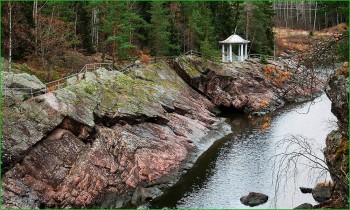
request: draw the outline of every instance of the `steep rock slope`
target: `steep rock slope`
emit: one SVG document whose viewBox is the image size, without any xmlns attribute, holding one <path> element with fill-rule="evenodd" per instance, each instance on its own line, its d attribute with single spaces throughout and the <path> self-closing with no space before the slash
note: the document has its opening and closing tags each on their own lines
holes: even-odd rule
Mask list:
<svg viewBox="0 0 350 210">
<path fill-rule="evenodd" d="M 342 208 L 348 208 L 348 202 L 349 180 L 348 178 L 349 164 L 348 160 L 349 156 L 349 150 L 348 152 L 349 144 L 348 126 L 349 112 L 348 102 L 349 97 L 348 86 L 349 80 L 348 63 L 344 63 L 331 77 L 325 92 L 332 102 L 332 112 L 338 119 L 338 130 L 334 130 L 327 136 L 326 145 L 324 152 L 331 177 L 335 185 L 335 190 L 333 194 L 332 199 L 325 204 L 325 207 Z"/>
<path fill-rule="evenodd" d="M 191 58 L 188 56 L 178 58 L 175 69 L 192 87 L 198 90 L 205 95 L 217 106 L 244 111 L 245 113 L 262 114 L 272 111 L 281 106 L 286 102 L 292 102 L 305 100 L 313 98 L 320 94 L 324 85 L 324 80 L 314 72 L 306 69 L 291 60 L 277 61 L 270 61 L 269 64 L 263 64 L 257 59 L 249 59 L 243 62 L 235 62 L 228 64 L 219 64 L 194 56 Z"/>
<path fill-rule="evenodd" d="M 72 207 L 76 208 L 87 207 L 122 207 L 131 202 L 136 204 L 160 194 L 162 188 L 171 184 L 194 160 L 204 150 L 215 140 L 230 132 L 230 128 L 212 113 L 216 111 L 215 105 L 190 87 L 163 61 L 149 66 L 133 70 L 127 75 L 102 69 L 84 74 L 84 79 L 62 89 L 45 94 L 8 107 L 3 107 L 3 125 L 2 154 L 3 173 L 2 186 L 3 193 L 2 202 L 4 208 Z"/>
</svg>

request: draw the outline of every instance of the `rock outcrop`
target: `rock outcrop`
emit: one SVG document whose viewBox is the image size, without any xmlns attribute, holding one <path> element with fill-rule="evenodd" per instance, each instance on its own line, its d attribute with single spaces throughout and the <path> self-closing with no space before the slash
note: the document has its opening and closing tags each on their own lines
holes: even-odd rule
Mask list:
<svg viewBox="0 0 350 210">
<path fill-rule="evenodd" d="M 139 69 L 135 69 L 127 75 L 117 72 L 112 72 L 101 69 L 95 72 L 87 72 L 84 79 L 62 89 L 32 98 L 23 102 L 3 107 L 2 146 L 3 177 L 2 182 L 2 204 L 4 208 L 42 208 L 46 207 L 61 208 L 77 208 L 90 207 L 109 208 L 126 206 L 131 202 L 137 204 L 160 194 L 162 188 L 167 187 L 183 173 L 182 166 L 190 164 L 215 140 L 229 133 L 231 128 L 214 115 L 217 110 L 214 104 L 191 88 L 163 61 Z"/>
<path fill-rule="evenodd" d="M 216 105 L 220 107 L 234 109 L 244 111 L 245 113 L 262 114 L 272 111 L 281 106 L 286 102 L 290 102 L 301 101 L 313 98 L 321 93 L 324 83 L 322 79 L 314 73 L 299 66 L 291 60 L 283 62 L 271 62 L 267 65 L 260 63 L 258 59 L 249 59 L 243 62 L 236 62 L 228 64 L 219 64 L 194 56 L 192 57 L 179 57 L 176 63 L 175 70 L 194 88 L 206 96 Z"/>
<path fill-rule="evenodd" d="M 162 189 L 168 187 L 193 164 L 194 160 L 216 140 L 230 132 L 230 127 L 214 114 L 219 108 L 231 108 L 249 113 L 263 114 L 283 105 L 287 101 L 296 101 L 314 97 L 320 90 L 323 81 L 314 78 L 318 85 L 304 86 L 284 65 L 277 63 L 262 65 L 255 59 L 233 65 L 222 65 L 211 64 L 199 58 L 180 57 L 175 63 L 175 71 L 164 61 L 134 69 L 127 74 L 103 69 L 86 73 L 68 81 L 68 87 L 25 100 L 6 104 L 3 109 L 2 146 L 2 203 L 4 208 L 87 208 L 91 207 L 108 208 L 125 207 L 131 203 L 135 205 L 160 195 Z"/>
<path fill-rule="evenodd" d="M 3 101 L 7 104 L 4 105 L 10 106 L 13 105 L 17 102 L 21 102 L 31 97 L 33 94 L 35 92 L 45 88 L 45 85 L 36 77 L 32 75 L 25 73 L 20 73 L 20 74 L 9 72 L 4 71 L 1 73 L 2 81 L 2 87 L 5 88 L 2 92 L 2 98 L 6 98 L 8 99 Z"/>
<path fill-rule="evenodd" d="M 349 75 L 348 70 L 348 63 L 344 63 L 331 77 L 325 92 L 332 102 L 332 111 L 338 119 L 338 123 L 339 129 L 331 132 L 327 137 L 324 152 L 332 180 L 333 180 L 335 189 L 330 200 L 323 207 L 344 208 L 348 208 L 348 199 L 349 185 L 348 174 L 349 168 L 348 157 L 349 153 L 348 148 L 348 116 L 348 100 L 349 96 L 348 87 L 348 79 Z"/>
</svg>

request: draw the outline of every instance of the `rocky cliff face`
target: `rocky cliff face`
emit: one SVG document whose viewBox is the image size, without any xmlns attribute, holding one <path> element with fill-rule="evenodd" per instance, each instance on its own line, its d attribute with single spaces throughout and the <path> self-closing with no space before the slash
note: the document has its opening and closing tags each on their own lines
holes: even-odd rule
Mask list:
<svg viewBox="0 0 350 210">
<path fill-rule="evenodd" d="M 131 202 L 136 204 L 160 194 L 162 188 L 166 187 L 185 171 L 198 155 L 202 151 L 215 140 L 230 132 L 230 128 L 212 113 L 216 111 L 215 105 L 190 87 L 163 61 L 133 71 L 127 75 L 117 72 L 111 72 L 101 69 L 95 72 L 84 75 L 85 79 L 63 89 L 52 92 L 18 103 L 3 107 L 2 154 L 3 173 L 2 184 L 2 203 L 4 208 L 75 207 L 121 207 Z"/>
<path fill-rule="evenodd" d="M 335 208 L 348 208 L 348 195 L 349 185 L 348 174 L 349 168 L 348 157 L 348 136 L 348 101 L 349 97 L 348 86 L 348 79 L 349 75 L 348 70 L 348 63 L 344 63 L 331 77 L 325 92 L 332 102 L 332 112 L 338 119 L 339 129 L 331 132 L 327 137 L 326 142 L 326 147 L 324 151 L 328 167 L 330 171 L 331 177 L 335 185 L 335 190 L 331 200 L 324 205 Z"/>
<path fill-rule="evenodd" d="M 286 102 L 290 102 L 301 101 L 313 98 L 320 94 L 324 85 L 324 80 L 322 79 L 313 72 L 308 71 L 291 60 L 287 60 L 283 62 L 269 62 L 269 64 L 261 64 L 258 59 L 249 59 L 243 62 L 236 62 L 228 64 L 216 64 L 195 56 L 191 58 L 179 57 L 177 63 L 175 70 L 194 88 L 198 90 L 205 95 L 216 105 L 220 107 L 244 111 L 245 113 L 262 114 L 272 111 L 281 106 Z"/>
<path fill-rule="evenodd" d="M 303 77 L 294 74 L 303 72 L 291 64 L 272 63 L 264 65 L 255 60 L 226 65 L 215 65 L 199 58 L 180 57 L 175 63 L 175 72 L 166 61 L 134 69 L 128 73 L 112 72 L 102 69 L 82 75 L 68 81 L 70 85 L 62 89 L 26 100 L 15 100 L 3 106 L 2 155 L 3 176 L 2 181 L 2 202 L 4 208 L 33 208 L 50 207 L 68 208 L 99 207 L 106 208 L 121 207 L 131 204 L 137 204 L 161 194 L 161 189 L 169 186 L 192 165 L 194 160 L 214 141 L 230 132 L 230 127 L 214 115 L 218 107 L 239 110 L 249 113 L 263 114 L 283 105 L 287 101 L 303 100 L 315 96 L 322 88 L 322 81 L 315 77 L 312 84 L 303 84 L 300 78 L 308 80 L 310 75 Z M 296 70 L 291 72 L 292 66 Z"/>
</svg>

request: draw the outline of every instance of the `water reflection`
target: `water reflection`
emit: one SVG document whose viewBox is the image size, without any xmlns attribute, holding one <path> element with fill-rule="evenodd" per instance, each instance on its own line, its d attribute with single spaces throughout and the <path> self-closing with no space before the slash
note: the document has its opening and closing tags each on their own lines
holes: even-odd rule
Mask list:
<svg viewBox="0 0 350 210">
<path fill-rule="evenodd" d="M 330 102 L 325 94 L 317 99 L 317 103 L 312 104 L 306 103 L 296 106 L 287 107 L 270 115 L 271 119 L 271 126 L 263 132 L 255 122 L 261 119 L 252 120 L 240 115 L 234 115 L 228 116 L 227 122 L 232 126 L 233 133 L 214 143 L 214 145 L 200 157 L 192 169 L 186 174 L 181 179 L 175 186 L 162 196 L 154 200 L 150 203 L 149 207 L 154 208 L 172 207 L 183 208 L 251 208 L 241 204 L 239 200 L 240 197 L 247 194 L 251 191 L 261 192 L 269 195 L 269 201 L 263 205 L 253 208 L 269 208 L 273 207 L 282 208 L 292 208 L 302 203 L 307 202 L 316 204 L 310 194 L 302 194 L 298 189 L 299 186 L 312 186 L 316 183 L 315 176 L 309 176 L 307 170 L 301 169 L 300 173 L 295 178 L 293 174 L 287 177 L 289 181 L 280 184 L 285 187 L 278 192 L 276 201 L 275 203 L 273 197 L 275 193 L 275 180 L 272 179 L 272 170 L 273 162 L 269 161 L 272 156 L 284 150 L 284 148 L 277 148 L 276 143 L 290 134 L 301 135 L 314 140 L 313 145 L 313 149 L 322 149 L 325 145 L 324 141 L 328 133 L 334 128 L 335 124 L 330 124 L 331 121 L 335 122 L 335 118 L 330 111 Z M 318 151 L 319 157 L 322 157 L 322 152 Z"/>
</svg>

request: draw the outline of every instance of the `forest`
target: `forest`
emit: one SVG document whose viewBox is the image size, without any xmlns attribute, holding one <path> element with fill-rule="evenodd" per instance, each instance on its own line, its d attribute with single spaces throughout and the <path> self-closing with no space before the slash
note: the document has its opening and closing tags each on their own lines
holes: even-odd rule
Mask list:
<svg viewBox="0 0 350 210">
<path fill-rule="evenodd" d="M 205 56 L 214 59 L 219 58 L 220 48 L 218 41 L 223 40 L 235 32 L 244 38 L 252 41 L 248 52 L 269 55 L 273 55 L 275 38 L 273 27 L 286 27 L 313 31 L 334 26 L 342 22 L 348 22 L 348 2 L 315 2 L 311 1 L 291 2 L 245 2 L 239 1 L 231 2 L 227 1 L 215 2 L 139 2 L 95 1 L 91 2 L 81 1 L 58 2 L 52 1 L 39 1 L 17 2 L 10 1 L 1 3 L 2 19 L 1 55 L 10 62 L 15 61 L 27 62 L 30 66 L 43 70 L 51 69 L 40 78 L 47 81 L 59 76 L 49 72 L 61 71 L 61 75 L 76 70 L 86 63 L 86 56 L 100 57 L 103 62 L 107 60 L 116 64 L 124 61 L 140 59 L 148 60 L 152 56 L 175 56 L 190 50 L 200 51 Z"/>
<path fill-rule="evenodd" d="M 239 209 L 260 205 L 262 209 L 277 208 L 328 208 L 349 209 L 348 143 L 349 23 L 349 1 L 343 1 L 144 1 L 21 1 L 1 1 L 1 62 L 2 66 L 1 157 L 1 209 L 82 208 L 133 208 L 141 209 L 198 208 Z"/>
</svg>

